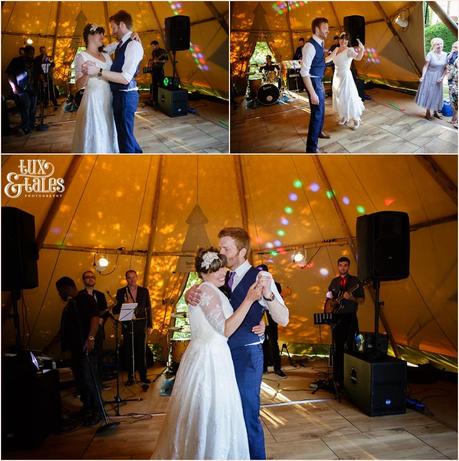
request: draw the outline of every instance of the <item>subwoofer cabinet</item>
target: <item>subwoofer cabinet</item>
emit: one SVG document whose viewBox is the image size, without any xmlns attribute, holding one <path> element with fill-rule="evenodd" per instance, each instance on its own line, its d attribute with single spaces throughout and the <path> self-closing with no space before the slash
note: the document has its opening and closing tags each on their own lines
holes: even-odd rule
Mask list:
<svg viewBox="0 0 459 461">
<path fill-rule="evenodd" d="M 406 393 L 407 379 L 406 362 L 392 357 L 386 356 L 375 359 L 370 359 L 354 354 L 344 353 L 344 387 L 346 394 L 353 403 L 369 416 L 375 416 L 395 414 L 401 414 L 406 412 Z"/>
</svg>

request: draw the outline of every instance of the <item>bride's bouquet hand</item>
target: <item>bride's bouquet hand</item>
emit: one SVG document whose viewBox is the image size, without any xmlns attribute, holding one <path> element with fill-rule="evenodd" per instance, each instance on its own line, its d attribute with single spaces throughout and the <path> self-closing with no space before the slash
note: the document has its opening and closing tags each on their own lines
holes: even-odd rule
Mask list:
<svg viewBox="0 0 459 461">
<path fill-rule="evenodd" d="M 359 48 L 363 50 L 365 49 L 364 45 L 363 44 L 360 40 L 361 39 L 357 39 L 358 45 Z"/>
</svg>

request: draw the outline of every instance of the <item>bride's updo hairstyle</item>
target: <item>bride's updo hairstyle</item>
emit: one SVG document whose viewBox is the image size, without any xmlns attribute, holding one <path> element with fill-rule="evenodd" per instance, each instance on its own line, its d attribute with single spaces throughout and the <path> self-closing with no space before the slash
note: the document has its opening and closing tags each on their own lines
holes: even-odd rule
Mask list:
<svg viewBox="0 0 459 461">
<path fill-rule="evenodd" d="M 93 35 L 97 33 L 101 33 L 104 34 L 105 32 L 104 28 L 95 24 L 87 24 L 84 29 L 83 32 L 83 37 L 86 47 L 88 46 L 88 39 L 89 35 Z"/>
<path fill-rule="evenodd" d="M 349 36 L 346 32 L 342 32 L 339 36 L 338 38 L 341 40 L 344 39 L 349 41 Z"/>
<path fill-rule="evenodd" d="M 207 249 L 200 248 L 195 259 L 195 269 L 197 273 L 201 274 L 205 274 L 212 273 L 218 271 L 221 267 L 226 267 L 227 261 L 226 256 L 219 253 L 218 249 L 211 247 Z"/>
</svg>

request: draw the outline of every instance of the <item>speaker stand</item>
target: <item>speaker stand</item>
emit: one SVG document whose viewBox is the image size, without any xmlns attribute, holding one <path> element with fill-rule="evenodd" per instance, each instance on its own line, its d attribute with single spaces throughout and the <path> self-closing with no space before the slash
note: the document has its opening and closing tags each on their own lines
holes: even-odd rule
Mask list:
<svg viewBox="0 0 459 461">
<path fill-rule="evenodd" d="M 384 302 L 380 301 L 380 280 L 377 279 L 373 281 L 373 287 L 375 291 L 375 302 L 374 300 L 375 307 L 374 330 L 374 357 L 372 357 L 376 359 L 384 355 L 386 355 L 377 349 L 377 340 L 379 332 L 379 324 L 380 314 L 382 306 L 384 306 Z"/>
</svg>

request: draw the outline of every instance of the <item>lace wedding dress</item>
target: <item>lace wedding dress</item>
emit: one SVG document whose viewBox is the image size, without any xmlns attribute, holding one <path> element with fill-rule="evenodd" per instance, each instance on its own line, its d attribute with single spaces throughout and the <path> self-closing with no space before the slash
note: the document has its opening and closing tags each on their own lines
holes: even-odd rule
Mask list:
<svg viewBox="0 0 459 461">
<path fill-rule="evenodd" d="M 183 356 L 177 373 L 173 390 L 162 429 L 152 459 L 250 459 L 248 441 L 240 397 L 236 381 L 233 362 L 224 332 L 225 319 L 234 313 L 228 300 L 218 288 L 209 283 L 202 283 L 201 288 L 201 302 L 199 306 L 189 306 L 189 317 L 191 329 L 191 340 Z"/>
<path fill-rule="evenodd" d="M 72 153 L 119 153 L 116 128 L 113 114 L 112 99 L 112 93 L 108 82 L 95 76 L 89 78 L 79 107 L 77 113 L 75 128 L 72 145 Z M 97 66 L 109 70 L 112 64 L 112 60 L 108 54 L 104 54 L 105 62 L 95 58 L 84 50 L 76 55 L 75 60 L 76 79 L 80 78 L 83 74 L 81 68 L 84 62 L 89 61 L 95 62 Z"/>
<path fill-rule="evenodd" d="M 333 109 L 338 115 L 340 120 L 344 123 L 353 120 L 359 121 L 364 109 L 364 104 L 360 98 L 350 69 L 352 61 L 357 55 L 356 51 L 352 48 L 348 48 L 348 50 L 340 53 L 333 58 L 335 68 L 332 87 L 333 97 Z"/>
</svg>

